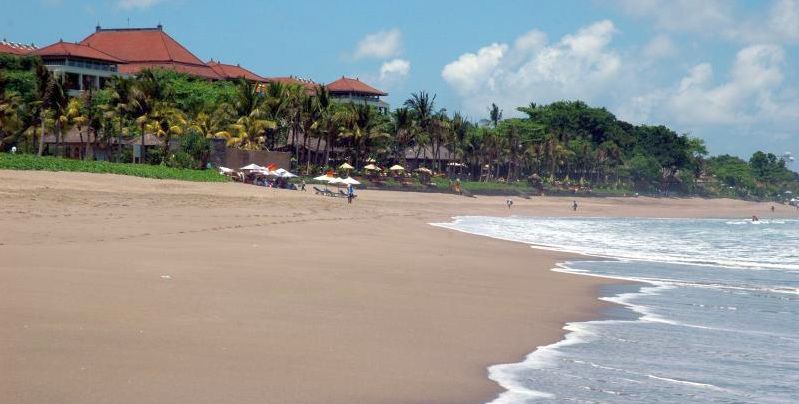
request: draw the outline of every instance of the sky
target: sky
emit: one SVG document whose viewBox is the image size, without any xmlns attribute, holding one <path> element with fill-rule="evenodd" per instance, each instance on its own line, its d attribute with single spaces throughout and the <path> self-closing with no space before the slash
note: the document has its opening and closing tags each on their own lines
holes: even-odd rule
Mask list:
<svg viewBox="0 0 799 404">
<path fill-rule="evenodd" d="M 489 104 L 498 103 L 506 117 L 519 116 L 516 106 L 577 99 L 608 109 L 618 117 L 634 124 L 660 124 L 705 140 L 712 154 L 727 153 L 747 157 L 757 150 L 799 153 L 799 0 L 693 0 L 429 1 L 317 1 L 85 0 L 0 0 L 0 36 L 11 41 L 46 45 L 58 40 L 79 41 L 91 33 L 98 23 L 104 28 L 164 26 L 164 30 L 204 61 L 212 59 L 243 66 L 265 77 L 294 75 L 326 84 L 344 75 L 358 78 L 389 93 L 386 101 L 397 107 L 412 93 L 423 90 L 436 95 L 436 106 L 451 112 L 458 111 L 475 120 L 487 117 Z"/>
</svg>

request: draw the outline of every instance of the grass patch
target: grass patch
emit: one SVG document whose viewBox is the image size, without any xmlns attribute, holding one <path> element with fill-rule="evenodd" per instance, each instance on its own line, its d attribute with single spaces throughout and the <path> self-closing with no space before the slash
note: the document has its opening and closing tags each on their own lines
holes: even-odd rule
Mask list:
<svg viewBox="0 0 799 404">
<path fill-rule="evenodd" d="M 225 182 L 229 179 L 213 170 L 204 170 L 182 169 L 156 165 L 119 163 L 114 163 L 102 161 L 85 161 L 46 156 L 40 157 L 28 154 L 8 154 L 0 153 L 0 169 L 19 170 L 64 171 L 115 174 L 158 179 L 169 179 L 200 182 Z"/>
</svg>

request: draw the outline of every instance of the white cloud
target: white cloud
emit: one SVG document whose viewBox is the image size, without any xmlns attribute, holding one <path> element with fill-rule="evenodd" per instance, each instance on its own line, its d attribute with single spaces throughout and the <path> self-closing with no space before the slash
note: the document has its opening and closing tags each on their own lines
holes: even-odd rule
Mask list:
<svg viewBox="0 0 799 404">
<path fill-rule="evenodd" d="M 653 38 L 643 49 L 643 56 L 651 60 L 667 58 L 673 56 L 677 53 L 677 47 L 669 36 L 661 34 Z"/>
<path fill-rule="evenodd" d="M 373 58 L 384 59 L 397 56 L 402 52 L 402 35 L 400 29 L 396 29 L 385 30 L 373 33 L 367 35 L 358 42 L 354 55 L 355 59 L 368 58 Z"/>
<path fill-rule="evenodd" d="M 512 47 L 503 43 L 494 43 L 473 53 L 466 53 L 444 67 L 441 74 L 443 78 L 462 98 L 468 112 L 482 114 L 486 105 L 495 102 L 506 111 L 512 111 L 516 106 L 525 105 L 531 101 L 546 102 L 562 99 L 578 98 L 590 101 L 617 77 L 622 68 L 622 61 L 618 54 L 608 47 L 617 30 L 611 21 L 603 20 L 585 27 L 572 34 L 564 36 L 556 43 L 548 44 L 545 35 L 536 31 L 528 32 L 517 39 Z"/>
<path fill-rule="evenodd" d="M 411 67 L 411 65 L 409 61 L 402 59 L 393 59 L 393 60 L 385 62 L 381 65 L 379 77 L 381 81 L 391 81 L 403 78 L 409 74 Z"/>
<path fill-rule="evenodd" d="M 752 44 L 769 42 L 782 43 L 799 43 L 799 0 L 773 0 L 769 7 L 761 12 L 743 11 L 736 9 L 734 2 L 721 0 L 615 0 L 626 13 L 634 16 L 652 20 L 655 28 L 663 31 L 699 33 L 708 36 L 716 36 L 741 43 Z"/>
<path fill-rule="evenodd" d="M 498 73 L 496 70 L 509 47 L 505 44 L 494 43 L 486 47 L 479 49 L 477 53 L 466 53 L 462 55 L 455 61 L 448 64 L 443 68 L 442 77 L 461 94 L 467 94 L 476 90 L 485 85 L 491 80 L 491 76 Z"/>
<path fill-rule="evenodd" d="M 783 49 L 774 45 L 754 45 L 741 49 L 738 53 L 734 64 L 730 71 L 729 80 L 716 86 L 712 85 L 712 67 L 706 63 L 695 66 L 681 81 L 674 94 L 670 94 L 666 102 L 675 120 L 690 124 L 732 124 L 749 123 L 767 118 L 775 108 L 773 99 L 779 90 L 783 80 L 781 67 L 784 57 Z"/>
<path fill-rule="evenodd" d="M 141 9 L 148 8 L 163 0 L 118 0 L 118 6 L 123 9 L 129 10 L 139 8 Z"/>
<path fill-rule="evenodd" d="M 734 21 L 733 15 L 732 2 L 721 0 L 705 0 L 701 1 L 689 0 L 616 0 L 622 9 L 633 16 L 648 18 L 653 20 L 656 28 L 669 31 L 679 31 L 702 32 L 711 31 L 721 26 L 725 26 Z"/>
</svg>

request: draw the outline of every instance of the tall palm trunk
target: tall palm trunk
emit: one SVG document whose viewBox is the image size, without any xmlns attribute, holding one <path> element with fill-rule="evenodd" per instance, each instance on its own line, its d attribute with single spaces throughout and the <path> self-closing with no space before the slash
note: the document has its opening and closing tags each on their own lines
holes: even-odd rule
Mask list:
<svg viewBox="0 0 799 404">
<path fill-rule="evenodd" d="M 56 124 L 55 125 L 56 129 L 56 133 L 57 143 L 58 149 L 56 154 L 60 154 L 61 158 L 65 156 L 65 151 L 64 140 L 62 134 L 61 125 L 59 120 L 56 120 Z"/>
<path fill-rule="evenodd" d="M 45 123 L 44 112 L 42 112 L 41 121 L 41 131 L 39 139 L 38 151 L 37 155 L 42 156 L 44 148 L 45 125 Z M 35 135 L 35 130 L 34 133 Z"/>
<path fill-rule="evenodd" d="M 146 159 L 145 142 L 145 125 L 142 123 L 140 126 L 141 141 L 140 160 L 140 164 L 145 164 Z M 135 160 L 135 155 L 134 158 Z"/>
<path fill-rule="evenodd" d="M 85 160 L 85 157 L 87 149 L 87 145 L 84 141 L 82 129 L 79 129 L 78 134 L 79 132 L 79 139 L 81 144 L 81 148 L 79 156 L 80 161 L 81 160 Z"/>
</svg>

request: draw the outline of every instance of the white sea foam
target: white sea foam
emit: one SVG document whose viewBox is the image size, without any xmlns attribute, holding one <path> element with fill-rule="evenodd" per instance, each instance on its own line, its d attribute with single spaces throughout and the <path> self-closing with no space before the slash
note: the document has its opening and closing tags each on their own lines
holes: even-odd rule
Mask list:
<svg viewBox="0 0 799 404">
<path fill-rule="evenodd" d="M 792 270 L 799 270 L 799 233 L 782 234 L 782 238 L 769 237 L 762 230 L 787 224 L 796 225 L 799 220 L 764 220 L 757 222 L 765 227 L 759 230 L 747 230 L 746 234 L 731 227 L 727 230 L 720 226 L 739 222 L 726 220 L 646 219 L 629 219 L 631 223 L 610 220 L 603 218 L 527 218 L 455 217 L 451 223 L 432 223 L 432 225 L 501 239 L 528 243 L 534 247 L 599 257 L 706 266 L 722 266 L 734 268 Z M 688 232 L 674 232 L 674 224 L 709 223 L 706 229 Z M 751 237 L 752 243 L 740 244 L 741 237 Z M 774 248 L 774 244 L 781 244 L 781 248 Z M 709 239 L 717 241 L 712 244 Z"/>
<path fill-rule="evenodd" d="M 674 383 L 691 386 L 693 387 L 704 388 L 712 389 L 720 391 L 726 390 L 711 384 L 695 382 L 690 382 L 692 381 L 674 379 L 652 375 L 648 375 L 649 378 L 667 382 Z"/>
<path fill-rule="evenodd" d="M 614 259 L 619 261 L 573 262 L 561 263 L 554 271 L 647 283 L 637 291 L 601 298 L 637 313 L 635 320 L 616 319 L 567 324 L 564 328 L 567 332 L 562 340 L 550 345 L 539 347 L 519 363 L 489 366 L 489 377 L 506 389 L 493 403 L 512 403 L 538 400 L 565 401 L 606 400 L 590 394 L 607 394 L 625 402 L 630 400 L 625 389 L 637 391 L 666 391 L 645 381 L 662 382 L 716 393 L 676 393 L 675 397 L 711 397 L 705 394 L 717 394 L 733 401 L 746 401 L 753 396 L 751 392 L 737 392 L 709 383 L 693 381 L 692 371 L 673 369 L 681 377 L 667 377 L 657 372 L 645 373 L 637 364 L 599 354 L 598 360 L 583 360 L 574 356 L 576 352 L 590 353 L 595 343 L 606 347 L 609 341 L 638 349 L 673 334 L 678 338 L 690 335 L 712 338 L 716 335 L 737 335 L 736 340 L 757 340 L 753 347 L 768 347 L 761 342 L 776 338 L 784 344 L 797 344 L 791 333 L 767 328 L 725 327 L 729 322 L 714 319 L 724 312 L 737 315 L 743 305 L 746 312 L 752 311 L 752 299 L 761 299 L 765 312 L 782 316 L 774 321 L 788 320 L 797 314 L 796 310 L 771 310 L 767 299 L 796 303 L 799 289 L 795 287 L 799 268 L 799 220 L 762 220 L 755 226 L 747 227 L 752 221 L 655 219 L 491 218 L 458 217 L 453 222 L 433 225 L 460 231 L 507 240 L 527 243 L 534 247 Z M 704 290 L 730 303 L 704 303 L 700 301 L 662 307 L 657 302 L 670 302 L 677 296 L 701 297 Z M 719 355 L 740 355 L 740 344 L 727 353 L 721 341 L 715 341 L 708 346 L 721 345 Z M 659 330 L 653 335 L 624 334 L 633 330 Z M 574 366 L 606 373 L 594 376 Z M 681 307 L 694 307 L 701 311 L 681 313 Z M 712 362 L 712 359 L 694 365 L 697 370 Z M 668 355 L 655 346 L 651 354 Z M 628 363 L 635 369 L 612 365 Z M 758 357 L 753 353 L 746 353 L 742 358 Z M 776 393 L 778 403 L 786 393 Z M 645 272 L 627 269 L 648 268 Z M 579 394 L 568 388 L 586 391 Z M 748 317 L 761 322 L 767 320 Z"/>
</svg>

